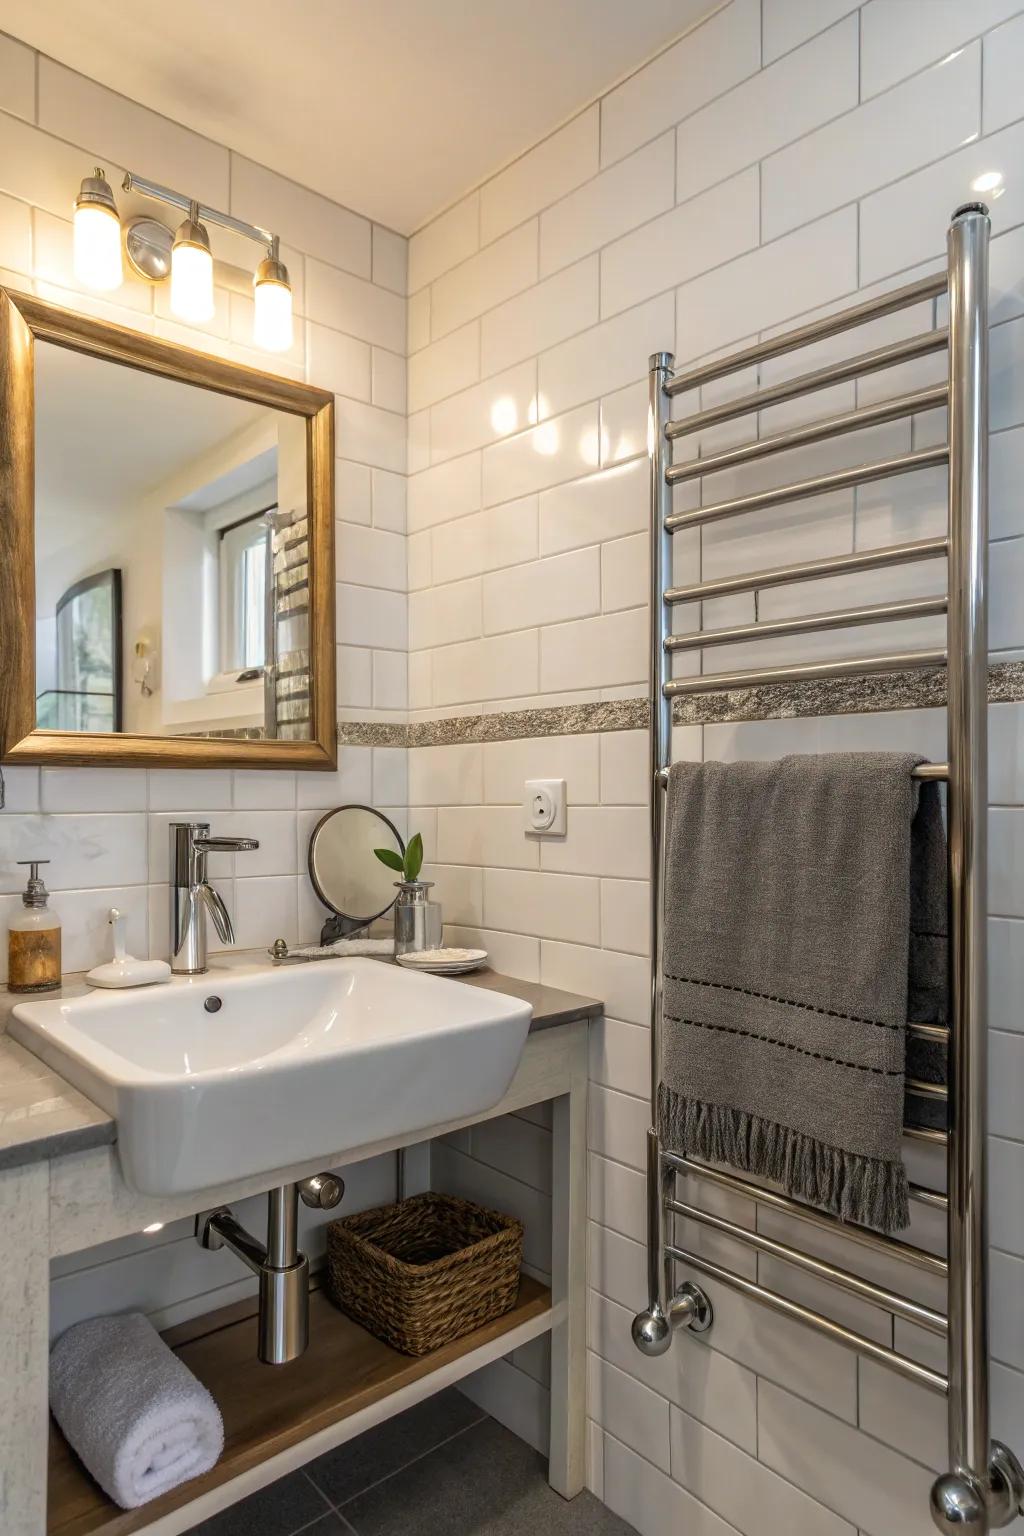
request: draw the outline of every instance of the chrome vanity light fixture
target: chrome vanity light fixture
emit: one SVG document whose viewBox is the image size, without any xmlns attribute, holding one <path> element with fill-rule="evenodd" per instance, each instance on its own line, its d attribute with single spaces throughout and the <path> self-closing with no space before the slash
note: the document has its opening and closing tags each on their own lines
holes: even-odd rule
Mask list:
<svg viewBox="0 0 1024 1536">
<path fill-rule="evenodd" d="M 188 323 L 201 323 L 213 318 L 214 312 L 213 259 L 207 232 L 200 219 L 199 204 L 192 201 L 187 218 L 178 226 L 172 246 L 170 307 L 173 314 Z"/>
<path fill-rule="evenodd" d="M 87 287 L 103 291 L 111 291 L 119 287 L 123 280 L 120 221 L 112 191 L 101 168 L 96 167 L 92 176 L 84 178 L 74 205 L 73 230 L 73 267 L 76 280 Z"/>
<path fill-rule="evenodd" d="M 154 284 L 171 278 L 171 313 L 189 323 L 202 323 L 214 314 L 213 259 L 207 225 L 219 226 L 263 246 L 266 253 L 256 267 L 253 278 L 254 300 L 253 344 L 266 351 L 287 351 L 292 343 L 292 291 L 287 267 L 281 261 L 278 235 L 199 202 L 182 193 L 127 172 L 122 187 L 180 210 L 186 215 L 175 231 L 149 216 L 132 218 L 124 228 L 124 248 L 131 271 Z M 74 214 L 74 269 L 77 280 L 87 287 L 111 292 L 122 283 L 121 224 L 113 194 L 102 170 L 96 167 L 93 176 L 83 179 Z"/>
<path fill-rule="evenodd" d="M 271 351 L 284 351 L 291 347 L 293 338 L 292 295 L 287 268 L 279 259 L 279 238 L 274 235 L 268 254 L 259 264 L 254 275 L 254 312 L 253 339 L 256 345 Z"/>
</svg>

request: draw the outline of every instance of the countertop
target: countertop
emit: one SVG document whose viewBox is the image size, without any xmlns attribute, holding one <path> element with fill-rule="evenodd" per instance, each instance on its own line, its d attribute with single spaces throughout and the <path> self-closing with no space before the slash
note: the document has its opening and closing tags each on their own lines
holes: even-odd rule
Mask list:
<svg viewBox="0 0 1024 1536">
<path fill-rule="evenodd" d="M 5 1033 L 10 1011 L 21 998 L 0 987 L 0 1170 L 114 1143 L 117 1127 L 113 1119 Z M 464 984 L 499 991 L 529 1003 L 533 1009 L 531 1032 L 599 1015 L 603 1007 L 599 1001 L 539 984 L 508 977 L 487 969 L 455 979 Z M 80 995 L 87 990 L 80 976 L 68 976 L 62 989 L 46 995 L 48 999 Z"/>
</svg>

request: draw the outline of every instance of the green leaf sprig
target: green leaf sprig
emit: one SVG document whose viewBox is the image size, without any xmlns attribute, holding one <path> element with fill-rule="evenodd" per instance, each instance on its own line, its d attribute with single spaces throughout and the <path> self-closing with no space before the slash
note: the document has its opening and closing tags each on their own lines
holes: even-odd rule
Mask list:
<svg viewBox="0 0 1024 1536">
<path fill-rule="evenodd" d="M 389 868 L 400 874 L 404 882 L 413 882 L 418 879 L 423 863 L 423 844 L 421 835 L 417 832 L 410 839 L 405 849 L 404 856 L 391 849 L 385 848 L 376 848 L 374 852 L 377 858 Z"/>
</svg>

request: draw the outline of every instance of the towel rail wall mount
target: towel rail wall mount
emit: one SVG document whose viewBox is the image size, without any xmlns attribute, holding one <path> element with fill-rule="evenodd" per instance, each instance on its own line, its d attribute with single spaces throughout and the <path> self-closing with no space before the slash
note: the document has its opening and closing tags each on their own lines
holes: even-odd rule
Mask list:
<svg viewBox="0 0 1024 1536">
<path fill-rule="evenodd" d="M 651 1128 L 647 1136 L 648 1307 L 633 1320 L 633 1342 L 648 1357 L 665 1353 L 679 1328 L 701 1333 L 713 1326 L 713 1304 L 699 1282 L 674 1283 L 676 1264 L 686 1266 L 824 1334 L 947 1398 L 950 1469 L 931 1488 L 931 1514 L 939 1531 L 987 1533 L 1024 1514 L 1024 1470 L 1011 1450 L 990 1440 L 987 1293 L 986 1130 L 986 995 L 988 276 L 990 221 L 984 204 L 958 207 L 947 231 L 947 270 L 679 374 L 669 352 L 651 356 L 648 430 L 651 508 Z M 946 1212 L 948 1260 L 872 1230 L 850 1225 L 759 1184 L 662 1146 L 657 1128 L 663 1000 L 666 791 L 671 754 L 673 697 L 779 683 L 937 668 L 946 668 L 948 762 L 922 765 L 916 776 L 946 782 L 950 895 L 950 968 L 947 1130 L 907 1125 L 906 1136 L 946 1147 L 947 1195 L 912 1184 L 911 1200 Z M 681 586 L 671 585 L 673 533 L 746 513 L 948 462 L 949 520 L 946 536 Z M 677 604 L 940 558 L 947 560 L 947 591 L 941 598 L 914 598 L 684 635 L 672 633 L 672 612 Z M 672 485 L 944 405 L 948 411 L 948 443 L 675 513 Z M 941 1336 L 947 1347 L 945 1375 L 676 1243 L 676 1217 L 717 1232 Z M 944 350 L 948 358 L 947 382 L 681 463 L 672 463 L 672 443 L 704 428 Z M 814 633 L 945 613 L 947 647 L 673 678 L 674 652 L 768 637 Z M 745 1196 L 811 1227 L 946 1279 L 947 1316 L 827 1261 L 675 1198 L 679 1175 Z M 673 421 L 674 396 L 948 292 L 950 325 L 871 349 Z M 908 1092 L 941 1098 L 942 1090 L 908 1081 Z M 910 1025 L 907 1036 L 937 1038 L 935 1027 Z"/>
</svg>

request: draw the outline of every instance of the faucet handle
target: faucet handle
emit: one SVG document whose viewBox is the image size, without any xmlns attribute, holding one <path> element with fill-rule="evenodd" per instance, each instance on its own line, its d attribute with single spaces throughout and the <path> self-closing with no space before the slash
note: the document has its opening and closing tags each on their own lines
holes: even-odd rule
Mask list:
<svg viewBox="0 0 1024 1536">
<path fill-rule="evenodd" d="M 221 896 L 206 880 L 196 886 L 196 899 L 206 904 L 222 943 L 234 945 L 235 936 L 230 916 Z"/>
<path fill-rule="evenodd" d="M 196 850 L 206 853 L 213 852 L 232 852 L 252 851 L 259 848 L 259 840 L 243 837 L 215 836 L 196 837 L 193 841 L 193 845 Z"/>
</svg>

